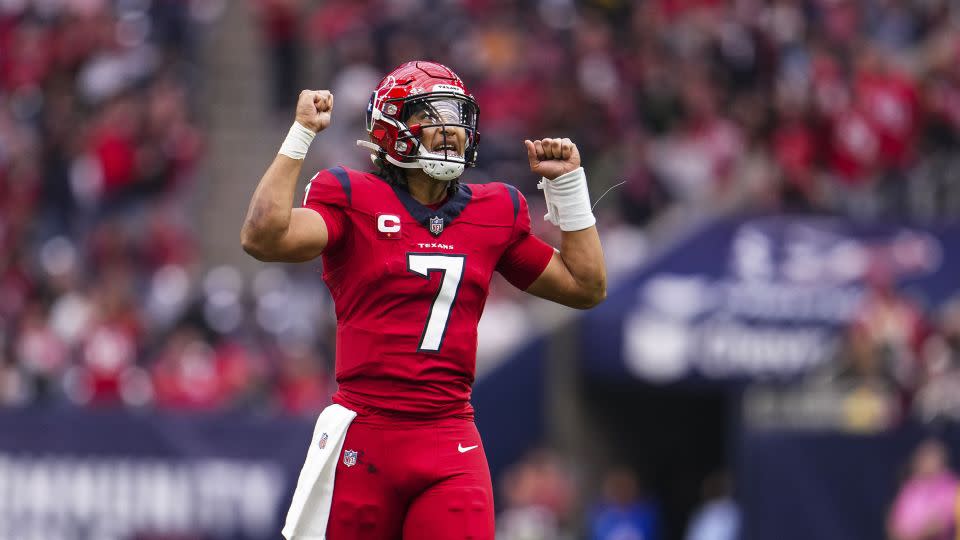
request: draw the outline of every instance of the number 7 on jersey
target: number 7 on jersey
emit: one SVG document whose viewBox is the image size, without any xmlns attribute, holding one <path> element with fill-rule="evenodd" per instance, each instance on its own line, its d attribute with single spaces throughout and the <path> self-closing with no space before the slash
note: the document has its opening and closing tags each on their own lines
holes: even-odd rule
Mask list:
<svg viewBox="0 0 960 540">
<path fill-rule="evenodd" d="M 438 352 L 441 347 L 452 308 L 457 296 L 462 279 L 466 255 L 422 254 L 407 253 L 408 270 L 417 275 L 429 280 L 431 272 L 437 271 L 442 273 L 441 285 L 432 303 L 420 341 L 418 351 Z"/>
</svg>

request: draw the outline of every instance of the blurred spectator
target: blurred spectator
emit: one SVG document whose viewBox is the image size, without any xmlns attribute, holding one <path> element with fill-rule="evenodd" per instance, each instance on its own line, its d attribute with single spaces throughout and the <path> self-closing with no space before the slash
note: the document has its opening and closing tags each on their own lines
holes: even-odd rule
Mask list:
<svg viewBox="0 0 960 540">
<path fill-rule="evenodd" d="M 741 519 L 740 510 L 732 495 L 731 481 L 728 472 L 718 472 L 712 474 L 705 479 L 703 485 L 703 504 L 691 518 L 685 538 L 689 540 L 736 540 L 740 539 Z"/>
<path fill-rule="evenodd" d="M 38 302 L 28 306 L 23 314 L 17 334 L 18 339 L 14 345 L 14 359 L 21 369 L 31 387 L 31 394 L 35 400 L 46 401 L 59 391 L 56 384 L 67 365 L 67 348 L 48 324 L 45 310 Z"/>
<path fill-rule="evenodd" d="M 922 352 L 922 361 L 923 371 L 915 402 L 916 413 L 923 421 L 946 420 L 960 421 L 960 300 L 953 299 L 942 308 L 936 330 L 924 342 Z"/>
<path fill-rule="evenodd" d="M 895 540 L 946 540 L 955 537 L 957 495 L 960 482 L 957 477 L 948 467 L 946 449 L 942 443 L 936 440 L 926 440 L 914 452 L 909 465 L 909 475 L 898 493 L 891 509 L 888 524 L 889 535 Z"/>
<path fill-rule="evenodd" d="M 278 380 L 276 384 L 276 393 L 280 409 L 286 413 L 313 417 L 330 404 L 330 397 L 333 391 L 328 362 L 321 362 L 308 345 L 301 343 L 291 343 L 280 350 L 281 362 Z"/>
<path fill-rule="evenodd" d="M 919 418 L 927 422 L 938 420 L 960 420 L 960 367 L 957 356 L 951 349 L 944 337 L 935 333 L 926 340 L 923 352 L 923 361 L 924 371 L 922 381 L 914 401 L 914 410 Z"/>
<path fill-rule="evenodd" d="M 705 75 L 697 68 L 693 68 L 684 79 L 681 96 L 683 115 L 675 130 L 669 136 L 661 138 L 653 147 L 653 169 L 665 180 L 673 196 L 685 202 L 703 206 L 729 188 L 734 164 L 744 151 L 741 130 L 728 119 L 719 114 L 717 89 L 712 86 Z"/>
<path fill-rule="evenodd" d="M 817 175 L 816 167 L 818 156 L 818 146 L 816 130 L 809 120 L 810 113 L 806 95 L 801 91 L 784 85 L 779 87 L 776 101 L 777 113 L 780 119 L 773 131 L 771 150 L 782 175 L 782 200 L 784 209 L 799 211 L 812 211 L 826 206 L 825 197 Z"/>
<path fill-rule="evenodd" d="M 875 388 L 886 391 L 897 389 L 897 380 L 892 371 L 892 366 L 884 362 L 875 342 L 869 333 L 862 325 L 854 324 L 845 333 L 838 356 L 833 363 L 829 363 L 825 366 L 831 373 L 831 380 L 853 386 L 862 386 Z"/>
<path fill-rule="evenodd" d="M 184 327 L 176 330 L 167 340 L 152 368 L 152 375 L 156 404 L 160 407 L 174 409 L 186 409 L 213 410 L 222 408 L 229 403 L 235 388 L 228 376 L 229 367 L 219 363 L 214 350 L 195 328 Z"/>
<path fill-rule="evenodd" d="M 870 273 L 867 293 L 854 322 L 870 350 L 870 354 L 895 381 L 898 386 L 909 393 L 915 388 L 919 364 L 918 358 L 923 339 L 927 331 L 927 324 L 923 313 L 911 300 L 897 290 L 892 278 L 887 270 L 877 267 Z"/>
<path fill-rule="evenodd" d="M 562 540 L 571 537 L 569 519 L 573 510 L 575 490 L 571 473 L 564 466 L 559 457 L 546 450 L 535 450 L 520 462 L 512 466 L 505 474 L 501 483 L 504 495 L 505 504 L 497 519 L 497 540 Z"/>
<path fill-rule="evenodd" d="M 255 0 L 254 4 L 268 54 L 266 58 L 271 80 L 270 90 L 271 104 L 276 112 L 286 112 L 291 102 L 295 102 L 300 90 L 300 71 L 302 42 L 300 25 L 301 15 L 301 2 L 297 0 Z"/>
<path fill-rule="evenodd" d="M 138 372 L 137 364 L 143 341 L 143 327 L 132 298 L 133 277 L 129 268 L 119 265 L 105 269 L 103 279 L 96 290 L 93 306 L 94 315 L 91 319 L 80 344 L 80 363 L 74 371 L 70 395 L 73 400 L 82 404 L 118 404 L 124 400 L 125 386 L 133 375 Z"/>
<path fill-rule="evenodd" d="M 622 467 L 609 470 L 605 475 L 603 485 L 602 501 L 591 511 L 589 520 L 590 540 L 656 540 L 661 538 L 659 512 L 655 505 L 642 490 L 632 470 Z"/>
</svg>

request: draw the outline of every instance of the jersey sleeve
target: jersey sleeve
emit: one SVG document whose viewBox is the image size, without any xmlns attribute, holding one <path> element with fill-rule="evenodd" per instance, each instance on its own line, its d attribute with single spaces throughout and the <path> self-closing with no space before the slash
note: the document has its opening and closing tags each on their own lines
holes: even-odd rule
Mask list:
<svg viewBox="0 0 960 540">
<path fill-rule="evenodd" d="M 319 171 L 307 185 L 301 207 L 312 209 L 323 217 L 327 229 L 328 237 L 326 252 L 332 252 L 342 245 L 344 236 L 349 232 L 349 221 L 344 209 L 350 205 L 349 192 L 349 179 L 343 167 Z"/>
<path fill-rule="evenodd" d="M 525 290 L 543 273 L 552 257 L 554 252 L 554 248 L 531 233 L 531 223 L 528 206 L 524 196 L 511 186 L 507 186 L 516 212 L 515 221 L 510 243 L 499 259 L 496 269 L 513 285 L 519 289 Z"/>
</svg>

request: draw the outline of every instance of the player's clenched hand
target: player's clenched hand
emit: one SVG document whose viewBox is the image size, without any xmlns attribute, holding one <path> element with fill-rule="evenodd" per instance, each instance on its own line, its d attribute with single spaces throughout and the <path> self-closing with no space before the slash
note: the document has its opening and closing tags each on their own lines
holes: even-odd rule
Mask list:
<svg viewBox="0 0 960 540">
<path fill-rule="evenodd" d="M 328 127 L 331 121 L 331 116 L 333 105 L 333 96 L 331 92 L 327 90 L 303 90 L 300 94 L 297 105 L 296 112 L 296 121 L 311 130 L 318 133 Z"/>
<path fill-rule="evenodd" d="M 527 150 L 530 169 L 534 173 L 551 180 L 580 167 L 580 156 L 576 145 L 568 138 L 561 139 L 557 138 L 552 139 L 548 138 L 534 141 L 528 140 L 523 141 Z"/>
</svg>

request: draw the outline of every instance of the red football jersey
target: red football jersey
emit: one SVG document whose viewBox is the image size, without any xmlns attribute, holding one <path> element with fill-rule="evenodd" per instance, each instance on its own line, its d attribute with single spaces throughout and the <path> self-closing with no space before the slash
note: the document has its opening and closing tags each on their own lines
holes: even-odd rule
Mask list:
<svg viewBox="0 0 960 540">
<path fill-rule="evenodd" d="M 499 183 L 479 185 L 460 184 L 457 191 L 436 209 L 419 204 L 405 189 L 393 186 L 374 174 L 337 167 L 319 172 L 308 185 L 303 204 L 323 215 L 330 236 L 323 257 L 323 277 L 334 299 L 337 318 L 336 378 L 340 387 L 333 400 L 354 410 L 432 417 L 473 413 L 469 399 L 475 372 L 477 329 L 494 269 L 502 273 L 513 285 L 524 290 L 544 271 L 554 249 L 531 234 L 529 212 L 524 198 L 514 187 Z"/>
</svg>

